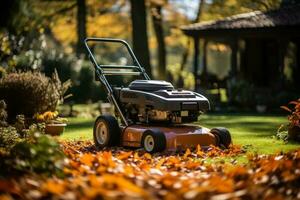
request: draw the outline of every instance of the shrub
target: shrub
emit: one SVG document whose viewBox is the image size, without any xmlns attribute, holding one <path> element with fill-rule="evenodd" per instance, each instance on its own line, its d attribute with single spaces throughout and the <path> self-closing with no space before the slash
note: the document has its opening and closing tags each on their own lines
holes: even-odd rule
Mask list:
<svg viewBox="0 0 300 200">
<path fill-rule="evenodd" d="M 289 127 L 299 127 L 300 129 L 300 98 L 297 100 L 289 102 L 289 105 L 293 105 L 293 108 L 290 108 L 286 106 L 281 106 L 281 108 L 289 112 L 290 114 L 289 116 L 288 114 Z"/>
<path fill-rule="evenodd" d="M 8 151 L 19 141 L 20 137 L 20 136 L 17 132 L 17 131 L 14 127 L 8 126 L 10 127 L 0 127 L 0 148 L 2 153 L 6 153 Z"/>
<path fill-rule="evenodd" d="M 0 100 L 0 127 L 7 126 L 7 114 L 6 110 L 7 106 L 4 100 Z"/>
<path fill-rule="evenodd" d="M 0 78 L 4 77 L 5 73 L 6 75 L 6 70 L 2 67 L 0 67 Z"/>
<path fill-rule="evenodd" d="M 13 138 L 12 136 L 15 130 L 12 131 L 10 126 L 0 134 L 10 139 L 5 147 L 1 147 L 0 156 L 0 176 L 16 176 L 31 172 L 50 175 L 51 174 L 62 175 L 63 171 L 62 172 L 63 166 L 64 154 L 60 147 L 59 143 L 49 136 L 42 134 L 35 130 L 31 130 L 26 138 L 15 137 Z"/>
<path fill-rule="evenodd" d="M 63 162 L 64 155 L 60 148 L 59 144 L 55 140 L 49 136 L 45 135 L 41 135 L 40 133 L 34 133 L 31 139 L 31 141 L 25 140 L 16 144 L 11 150 L 10 155 L 12 164 L 14 164 L 14 170 L 21 172 L 30 172 L 30 171 L 38 173 L 44 173 L 48 174 L 55 173 L 61 173 Z"/>
<path fill-rule="evenodd" d="M 282 139 L 286 141 L 288 140 L 292 140 L 300 142 L 300 98 L 297 100 L 289 102 L 289 105 L 287 106 L 281 106 L 281 108 L 289 112 L 290 113 L 288 116 L 288 124 L 282 125 L 281 126 L 278 130 L 276 136 L 278 139 Z M 292 106 L 292 107 L 290 106 L 291 104 Z"/>
<path fill-rule="evenodd" d="M 22 114 L 26 117 L 30 118 L 36 113 L 41 113 L 47 111 L 55 111 L 58 104 L 63 101 L 63 96 L 71 84 L 69 82 L 61 83 L 56 72 L 53 74 L 52 78 L 49 78 L 44 75 L 40 73 L 34 72 L 22 72 L 20 73 L 11 73 L 0 79 L 0 99 L 4 99 L 7 104 L 8 120 L 10 122 L 15 119 L 18 114 Z"/>
<path fill-rule="evenodd" d="M 31 172 L 50 175 L 51 174 L 62 175 L 63 171 L 63 164 L 64 156 L 63 152 L 60 147 L 59 143 L 54 139 L 49 136 L 42 134 L 43 127 L 39 124 L 32 124 L 28 130 L 22 130 L 27 134 L 19 134 L 16 128 L 12 127 L 12 126 L 0 128 L 0 176 L 11 176 L 20 175 Z"/>
</svg>

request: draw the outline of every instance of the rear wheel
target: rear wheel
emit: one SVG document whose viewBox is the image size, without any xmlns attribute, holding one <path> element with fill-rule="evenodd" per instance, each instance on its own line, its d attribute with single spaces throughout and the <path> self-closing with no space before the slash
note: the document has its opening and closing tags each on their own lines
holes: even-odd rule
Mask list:
<svg viewBox="0 0 300 200">
<path fill-rule="evenodd" d="M 108 146 L 115 146 L 120 144 L 120 130 L 117 119 L 116 118 L 110 115 L 102 115 L 97 118 L 94 125 L 93 134 L 95 145 L 102 148 Z"/>
<path fill-rule="evenodd" d="M 215 135 L 217 139 L 216 138 L 217 142 L 217 145 L 222 146 L 226 147 L 224 148 L 229 148 L 229 147 L 232 142 L 232 140 L 230 132 L 226 128 L 222 127 L 216 127 L 218 128 L 214 128 L 210 130 L 211 133 Z"/>
<path fill-rule="evenodd" d="M 148 152 L 150 153 L 161 152 L 165 150 L 166 148 L 166 139 L 164 134 L 159 130 L 146 130 L 143 134 L 141 142 L 142 147 Z"/>
</svg>

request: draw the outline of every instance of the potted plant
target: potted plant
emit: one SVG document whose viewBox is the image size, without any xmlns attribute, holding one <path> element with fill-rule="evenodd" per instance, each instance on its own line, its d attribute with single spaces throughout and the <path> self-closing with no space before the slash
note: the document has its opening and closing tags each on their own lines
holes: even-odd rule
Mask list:
<svg viewBox="0 0 300 200">
<path fill-rule="evenodd" d="M 66 118 L 62 118 L 58 116 L 58 112 L 56 111 L 54 112 L 48 111 L 41 114 L 37 114 L 35 117 L 38 122 L 46 123 L 45 124 L 45 133 L 54 136 L 60 135 L 63 133 L 64 129 L 66 126 L 67 120 Z"/>
<path fill-rule="evenodd" d="M 291 114 L 289 115 L 288 116 L 288 120 L 289 122 L 287 126 L 288 130 L 288 139 L 294 140 L 296 141 L 300 141 L 300 98 L 297 100 L 289 102 L 289 105 L 291 105 L 294 107 L 290 108 L 287 106 L 281 106 L 281 108 L 289 112 Z"/>
</svg>

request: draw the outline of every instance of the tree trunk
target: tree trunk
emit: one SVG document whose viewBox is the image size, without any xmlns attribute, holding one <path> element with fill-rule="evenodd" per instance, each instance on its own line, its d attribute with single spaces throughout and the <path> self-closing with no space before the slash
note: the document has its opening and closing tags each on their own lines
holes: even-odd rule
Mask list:
<svg viewBox="0 0 300 200">
<path fill-rule="evenodd" d="M 84 39 L 85 39 L 87 34 L 86 33 L 86 4 L 85 0 L 77 0 L 77 42 L 76 53 L 79 58 L 82 54 L 85 54 L 84 43 Z"/>
<path fill-rule="evenodd" d="M 151 77 L 152 72 L 151 69 L 149 52 L 148 41 L 147 29 L 146 12 L 145 0 L 130 0 L 131 4 L 131 9 L 132 31 L 132 35 L 133 49 L 140 63 L 145 69 L 149 76 Z"/>
<path fill-rule="evenodd" d="M 294 85 L 300 93 L 299 89 L 300 90 L 299 86 L 300 84 L 300 75 L 299 77 L 300 71 L 300 40 L 296 40 L 295 45 L 296 43 L 296 65 L 293 70 L 293 79 Z"/>
<path fill-rule="evenodd" d="M 153 25 L 154 30 L 158 47 L 157 49 L 158 63 L 158 78 L 162 80 L 164 80 L 166 77 L 166 50 L 164 38 L 163 26 L 162 11 L 161 13 L 162 7 L 158 5 L 157 6 L 153 6 L 151 9 L 152 13 L 151 14 Z"/>
<path fill-rule="evenodd" d="M 181 69 L 182 71 L 185 67 L 189 56 L 191 44 L 191 38 L 188 38 L 187 44 L 184 52 L 183 53 L 181 64 Z M 205 5 L 205 0 L 199 0 L 199 5 L 196 17 L 195 18 L 192 22 L 192 23 L 196 23 L 200 21 L 203 13 L 204 3 Z"/>
</svg>

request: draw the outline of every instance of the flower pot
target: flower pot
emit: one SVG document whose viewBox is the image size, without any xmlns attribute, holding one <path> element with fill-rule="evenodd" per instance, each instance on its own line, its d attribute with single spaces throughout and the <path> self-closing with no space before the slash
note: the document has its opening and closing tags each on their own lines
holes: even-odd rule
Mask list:
<svg viewBox="0 0 300 200">
<path fill-rule="evenodd" d="M 67 124 L 46 124 L 45 129 L 45 133 L 50 135 L 55 136 L 61 135 L 64 131 L 64 127 L 65 128 Z"/>
<path fill-rule="evenodd" d="M 292 126 L 294 127 L 289 127 L 288 130 L 288 139 L 300 142 L 300 127 L 296 126 Z"/>
</svg>

